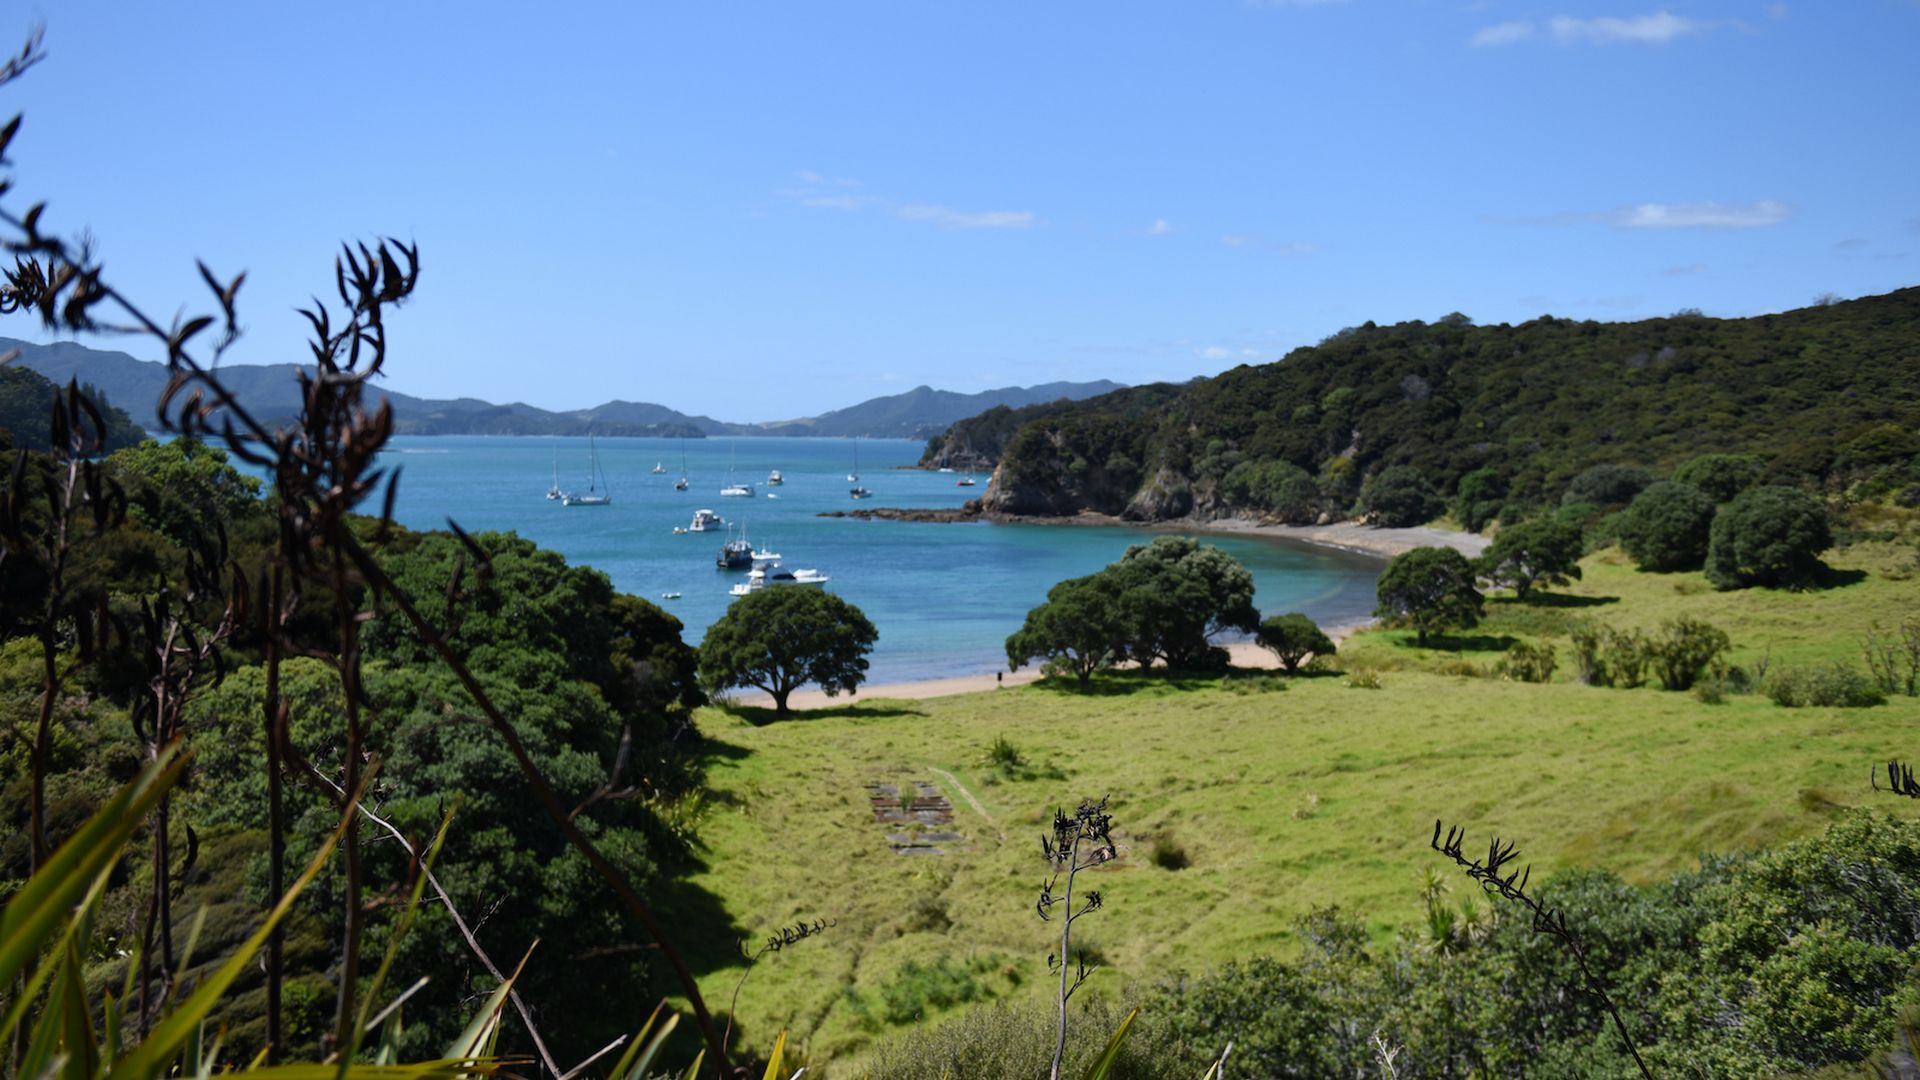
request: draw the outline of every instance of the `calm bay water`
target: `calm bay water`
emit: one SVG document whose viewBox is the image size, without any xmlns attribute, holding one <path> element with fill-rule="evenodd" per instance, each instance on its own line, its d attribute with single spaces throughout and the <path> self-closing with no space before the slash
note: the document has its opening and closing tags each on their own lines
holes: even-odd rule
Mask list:
<svg viewBox="0 0 1920 1080">
<path fill-rule="evenodd" d="M 565 507 L 544 497 L 557 465 L 562 489 L 585 489 L 589 447 L 583 438 L 397 437 L 381 463 L 404 468 L 395 518 L 413 529 L 441 529 L 449 516 L 470 531 L 511 531 L 608 574 L 616 588 L 647 598 L 681 618 L 693 643 L 730 603 L 728 587 L 746 576 L 714 566 L 726 531 L 674 535 L 703 506 L 746 528 L 749 541 L 781 553 L 788 568 L 816 568 L 832 577 L 827 588 L 859 606 L 880 630 L 869 679 L 875 684 L 987 672 L 1005 667 L 1003 641 L 1056 582 L 1095 571 L 1156 534 L 1137 529 L 870 521 L 818 517 L 818 512 L 862 507 L 954 508 L 986 487 L 958 488 L 959 475 L 899 468 L 916 462 L 924 444 L 910 440 L 763 438 L 687 440 L 684 445 L 689 491 L 672 489 L 681 469 L 682 443 L 668 438 L 596 439 L 613 504 L 605 507 Z M 1302 610 L 1326 625 L 1363 619 L 1371 610 L 1379 562 L 1342 552 L 1249 537 L 1208 536 L 1254 573 L 1257 605 L 1265 615 Z M 861 482 L 875 493 L 870 500 L 853 501 L 847 479 L 857 454 Z M 731 471 L 757 490 L 753 498 L 720 496 Z M 771 468 L 784 473 L 784 486 L 765 485 Z"/>
</svg>

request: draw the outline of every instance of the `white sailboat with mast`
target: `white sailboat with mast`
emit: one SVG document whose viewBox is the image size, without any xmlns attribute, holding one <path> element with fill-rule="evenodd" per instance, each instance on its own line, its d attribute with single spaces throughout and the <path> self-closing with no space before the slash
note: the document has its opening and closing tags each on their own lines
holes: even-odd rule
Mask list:
<svg viewBox="0 0 1920 1080">
<path fill-rule="evenodd" d="M 604 476 L 598 463 L 597 452 L 593 435 L 589 433 L 589 489 L 584 493 L 563 493 L 560 498 L 563 506 L 600 506 L 611 505 L 611 494 L 605 489 Z"/>
</svg>

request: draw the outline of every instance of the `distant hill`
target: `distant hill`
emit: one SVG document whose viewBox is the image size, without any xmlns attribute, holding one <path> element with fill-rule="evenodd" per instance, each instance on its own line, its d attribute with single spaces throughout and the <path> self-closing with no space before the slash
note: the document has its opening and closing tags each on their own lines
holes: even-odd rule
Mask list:
<svg viewBox="0 0 1920 1080">
<path fill-rule="evenodd" d="M 1009 387 L 968 394 L 939 390 L 923 385 L 898 395 L 884 396 L 807 419 L 759 425 L 767 434 L 925 438 L 938 434 L 962 419 L 996 407 L 1016 408 L 1061 400 L 1079 400 L 1121 389 L 1123 384 L 1101 380 L 1087 383 L 1057 382 L 1030 387 Z"/>
<path fill-rule="evenodd" d="M 551 411 L 519 403 L 500 405 L 474 398 L 424 399 L 375 386 L 375 392 L 393 404 L 398 434 L 577 435 L 644 435 L 694 438 L 719 435 L 774 435 L 924 438 L 943 431 L 957 420 L 996 406 L 1015 406 L 1086 397 L 1119 388 L 1117 382 L 1053 383 L 1027 388 L 1012 387 L 965 395 L 922 386 L 903 394 L 881 397 L 817 417 L 767 423 L 728 422 L 701 415 L 688 415 L 659 404 L 614 400 L 583 410 Z M 0 338 L 0 350 L 20 348 L 18 363 L 59 384 L 75 376 L 98 387 L 110 400 L 127 408 L 137 422 L 155 427 L 152 406 L 168 381 L 164 364 L 139 360 L 123 352 L 95 349 L 67 341 L 45 345 Z M 223 366 L 222 378 L 248 410 L 269 424 L 292 417 L 300 407 L 296 364 Z"/>
<path fill-rule="evenodd" d="M 26 449 L 44 451 L 50 448 L 51 407 L 57 388 L 53 382 L 17 362 L 0 365 L 0 449 Z M 80 386 L 81 396 L 94 404 L 106 426 L 104 449 L 109 452 L 137 444 L 144 436 L 142 429 L 102 391 L 82 380 Z"/>
<path fill-rule="evenodd" d="M 1091 509 L 1147 521 L 1246 514 L 1347 515 L 1368 478 L 1393 465 L 1414 465 L 1446 496 L 1466 473 L 1482 469 L 1516 513 L 1560 499 L 1571 477 L 1596 464 L 1627 464 L 1662 473 L 1697 454 L 1744 453 L 1762 458 L 1769 480 L 1842 492 L 1874 473 L 1885 483 L 1920 484 L 1920 287 L 1884 295 L 1738 320 L 1684 314 L 1635 322 L 1604 323 L 1543 317 L 1518 325 L 1475 326 L 1467 317 L 1354 327 L 1270 363 L 1240 367 L 1177 387 L 1144 386 L 1070 404 L 984 414 L 954 426 L 922 459 L 934 463 L 966 441 L 1000 447 L 999 470 L 982 499 L 990 511 L 1063 515 Z"/>
</svg>

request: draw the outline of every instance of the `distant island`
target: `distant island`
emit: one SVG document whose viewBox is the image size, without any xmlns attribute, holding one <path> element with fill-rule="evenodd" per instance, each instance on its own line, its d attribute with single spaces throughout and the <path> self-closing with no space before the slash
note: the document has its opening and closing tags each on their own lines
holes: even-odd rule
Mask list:
<svg viewBox="0 0 1920 1080">
<path fill-rule="evenodd" d="M 552 411 L 520 403 L 498 404 L 474 398 L 426 399 L 382 388 L 377 393 L 393 405 L 397 435 L 581 435 L 701 438 L 711 436 L 784 436 L 926 438 L 937 436 L 958 421 L 994 408 L 1018 408 L 1090 397 L 1123 389 L 1120 383 L 1100 379 L 1091 383 L 1055 382 L 1029 387 L 1009 387 L 966 394 L 920 386 L 900 394 L 879 397 L 813 417 L 765 422 L 729 422 L 702 415 L 689 415 L 660 404 L 614 400 L 587 409 Z M 19 349 L 16 365 L 61 385 L 74 378 L 95 388 L 107 402 L 142 404 L 157 400 L 169 377 L 165 365 L 116 351 L 94 349 L 71 342 L 40 344 L 0 337 L 0 352 Z M 222 377 L 245 408 L 270 423 L 294 417 L 300 406 L 297 364 L 223 366 Z M 136 409 L 133 422 L 144 424 L 150 420 Z"/>
</svg>

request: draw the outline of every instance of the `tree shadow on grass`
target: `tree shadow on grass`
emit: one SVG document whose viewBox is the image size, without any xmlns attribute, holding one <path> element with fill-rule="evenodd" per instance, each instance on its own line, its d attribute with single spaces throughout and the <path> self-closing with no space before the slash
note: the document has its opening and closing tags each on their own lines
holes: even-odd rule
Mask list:
<svg viewBox="0 0 1920 1080">
<path fill-rule="evenodd" d="M 1410 634 L 1399 643 L 1405 646 L 1445 652 L 1505 652 L 1520 640 L 1507 634 L 1436 634 L 1430 635 L 1424 644 L 1418 644 Z"/>
<path fill-rule="evenodd" d="M 1187 691 L 1218 685 L 1225 671 L 1201 673 L 1154 668 L 1145 670 L 1135 669 L 1098 673 L 1084 689 L 1076 677 L 1049 676 L 1027 685 L 1030 689 L 1067 696 L 1098 697 L 1126 696 L 1146 691 Z"/>
<path fill-rule="evenodd" d="M 886 704 L 863 704 L 850 702 L 846 704 L 814 708 L 795 708 L 783 716 L 772 707 L 762 706 L 732 705 L 722 707 L 727 713 L 753 726 L 762 727 L 777 722 L 795 722 L 841 718 L 848 719 L 880 719 L 910 716 L 926 716 L 925 711 L 891 701 Z"/>
<path fill-rule="evenodd" d="M 1821 591 L 1840 588 L 1858 584 L 1867 579 L 1869 575 L 1867 571 L 1859 569 L 1839 569 L 1823 563 L 1811 578 L 1808 588 Z"/>
<path fill-rule="evenodd" d="M 1615 596 L 1588 596 L 1549 592 L 1534 592 L 1524 601 L 1512 596 L 1502 596 L 1490 598 L 1488 604 L 1493 605 L 1566 609 L 1592 607 L 1618 603 L 1620 598 Z"/>
</svg>

